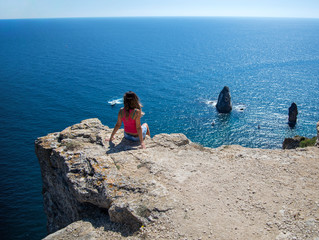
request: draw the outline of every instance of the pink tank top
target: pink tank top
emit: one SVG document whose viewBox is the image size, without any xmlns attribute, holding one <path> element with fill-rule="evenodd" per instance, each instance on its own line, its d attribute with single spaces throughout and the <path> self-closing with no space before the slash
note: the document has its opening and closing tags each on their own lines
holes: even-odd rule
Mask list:
<svg viewBox="0 0 319 240">
<path fill-rule="evenodd" d="M 136 127 L 136 120 L 132 119 L 131 117 L 131 113 L 133 110 L 134 109 L 130 109 L 129 112 L 129 116 L 130 117 L 126 118 L 126 112 L 124 108 L 122 111 L 122 121 L 124 125 L 124 131 L 128 133 L 138 134 L 136 133 L 138 133 Z"/>
</svg>

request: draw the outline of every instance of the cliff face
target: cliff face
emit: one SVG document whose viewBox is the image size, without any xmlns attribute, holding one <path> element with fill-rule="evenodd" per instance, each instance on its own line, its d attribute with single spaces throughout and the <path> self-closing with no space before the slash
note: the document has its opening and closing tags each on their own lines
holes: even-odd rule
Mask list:
<svg viewBox="0 0 319 240">
<path fill-rule="evenodd" d="M 197 238 L 238 239 L 302 239 L 319 237 L 319 148 L 315 147 L 293 150 L 273 150 L 251 149 L 235 146 L 225 146 L 215 149 L 205 148 L 191 142 L 182 134 L 162 134 L 146 139 L 147 150 L 140 150 L 137 145 L 122 138 L 123 134 L 119 132 L 114 143 L 104 142 L 105 138 L 110 136 L 112 129 L 102 125 L 98 119 L 89 119 L 70 127 L 59 133 L 53 133 L 36 140 L 35 147 L 41 168 L 43 183 L 44 208 L 47 215 L 49 235 L 46 239 L 120 239 L 124 238 L 137 239 L 143 238 L 156 239 L 184 238 L 193 239 Z"/>
<path fill-rule="evenodd" d="M 167 194 L 164 186 L 154 179 L 154 176 L 143 168 L 147 163 L 139 158 L 134 152 L 137 146 L 123 139 L 117 146 L 105 146 L 103 139 L 110 136 L 111 129 L 102 125 L 98 119 L 89 119 L 68 128 L 59 133 L 54 133 L 36 140 L 36 153 L 40 163 L 43 182 L 44 209 L 48 217 L 48 229 L 50 233 L 60 229 L 75 221 L 85 218 L 95 218 L 109 215 L 111 221 L 129 225 L 134 231 L 157 217 L 158 212 L 167 211 L 170 207 L 166 198 Z M 156 140 L 167 137 L 173 139 L 171 148 L 190 142 L 184 135 L 164 135 L 153 139 L 153 143 L 156 144 Z"/>
</svg>

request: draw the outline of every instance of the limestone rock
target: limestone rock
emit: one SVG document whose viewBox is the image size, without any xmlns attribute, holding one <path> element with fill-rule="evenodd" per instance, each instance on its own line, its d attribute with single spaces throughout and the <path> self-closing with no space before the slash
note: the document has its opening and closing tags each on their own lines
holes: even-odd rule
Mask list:
<svg viewBox="0 0 319 240">
<path fill-rule="evenodd" d="M 316 144 L 319 148 L 319 120 L 317 123 L 317 140 Z"/>
<path fill-rule="evenodd" d="M 161 192 L 161 198 L 157 198 L 149 192 L 161 187 L 156 181 L 144 174 L 139 174 L 135 176 L 129 171 L 122 170 L 126 164 L 135 164 L 135 170 L 139 163 L 137 159 L 129 155 L 118 154 L 116 157 L 111 154 L 138 147 L 129 143 L 125 144 L 125 140 L 115 148 L 106 149 L 103 142 L 104 138 L 110 135 L 111 131 L 108 127 L 103 126 L 98 119 L 89 119 L 67 128 L 59 133 L 53 133 L 37 139 L 35 143 L 35 150 L 40 164 L 43 183 L 44 208 L 48 219 L 47 227 L 49 233 L 56 231 L 75 221 L 85 218 L 99 217 L 108 213 L 112 221 L 129 225 L 133 229 L 137 229 L 141 226 L 147 224 L 157 213 L 156 208 L 164 207 L 169 205 L 169 201 L 165 198 L 165 194 Z"/>
<path fill-rule="evenodd" d="M 219 113 L 227 113 L 231 112 L 232 108 L 231 97 L 229 89 L 227 86 L 225 86 L 220 93 L 218 97 L 218 103 L 217 101 L 216 107 Z"/>
<path fill-rule="evenodd" d="M 303 148 L 306 147 L 312 146 L 316 146 L 316 144 L 318 140 L 316 136 L 312 138 L 309 138 L 301 136 L 295 136 L 292 138 L 285 138 L 283 142 L 282 148 L 285 149 L 295 149 L 299 147 Z"/>
<path fill-rule="evenodd" d="M 283 142 L 282 148 L 285 149 L 295 149 L 300 146 L 300 142 L 306 139 L 304 138 L 306 137 L 296 136 L 292 138 L 285 138 Z"/>
<path fill-rule="evenodd" d="M 35 146 L 42 172 L 44 205 L 48 220 L 48 228 L 50 235 L 45 239 L 92 239 L 96 240 L 117 239 L 274 239 L 289 235 L 289 239 L 314 239 L 318 237 L 319 221 L 318 205 L 319 193 L 319 147 L 309 147 L 302 149 L 282 150 L 252 149 L 234 145 L 212 149 L 193 143 L 182 134 L 160 134 L 146 140 L 146 149 L 140 149 L 136 143 L 123 139 L 123 130 L 119 130 L 112 143 L 103 140 L 111 135 L 112 129 L 102 125 L 98 119 L 90 119 L 74 125 L 58 133 L 53 133 L 37 139 Z"/>
<path fill-rule="evenodd" d="M 51 234 L 45 238 L 43 239 L 46 240 L 56 240 L 61 239 L 61 240 L 78 238 L 79 239 L 95 239 L 96 234 L 94 233 L 94 229 L 93 225 L 89 222 L 82 221 L 78 221 L 71 224 L 67 226 L 67 227 L 56 232 Z"/>
<path fill-rule="evenodd" d="M 288 119 L 288 124 L 292 127 L 294 127 L 297 121 L 298 110 L 297 107 L 296 103 L 293 102 L 289 108 Z"/>
</svg>

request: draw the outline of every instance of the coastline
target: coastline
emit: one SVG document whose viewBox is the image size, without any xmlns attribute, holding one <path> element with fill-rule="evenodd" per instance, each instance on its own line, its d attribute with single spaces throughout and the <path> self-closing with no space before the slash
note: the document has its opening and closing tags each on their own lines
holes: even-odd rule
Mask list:
<svg viewBox="0 0 319 240">
<path fill-rule="evenodd" d="M 33 148 L 34 140 L 51 132 L 57 132 L 84 119 L 97 117 L 107 126 L 113 127 L 120 105 L 112 107 L 106 103 L 113 97 L 121 98 L 123 92 L 134 88 L 140 94 L 146 114 L 143 118 L 150 124 L 153 134 L 168 133 L 183 133 L 192 141 L 208 147 L 236 144 L 252 148 L 281 149 L 283 139 L 298 135 L 310 137 L 315 135 L 315 124 L 319 120 L 318 69 L 318 21 L 294 19 L 258 21 L 252 19 L 200 19 L 193 21 L 168 19 L 161 21 L 123 19 L 108 21 L 101 19 L 95 21 L 74 19 L 69 21 L 62 19 L 57 21 L 52 20 L 26 21 L 1 21 L 0 33 L 3 37 L 0 46 L 4 56 L 1 67 L 2 85 L 1 170 L 2 196 L 0 201 L 2 208 L 0 233 L 4 239 L 40 239 L 46 236 L 46 218 L 43 208 L 42 187 L 40 167 Z M 217 115 L 215 109 L 204 102 L 215 100 L 224 84 L 233 89 L 234 104 L 244 104 L 247 108 L 241 113 L 233 112 L 229 119 Z M 287 109 L 293 100 L 301 107 L 296 129 L 290 130 L 287 124 Z M 210 125 L 214 119 L 215 127 Z"/>
</svg>

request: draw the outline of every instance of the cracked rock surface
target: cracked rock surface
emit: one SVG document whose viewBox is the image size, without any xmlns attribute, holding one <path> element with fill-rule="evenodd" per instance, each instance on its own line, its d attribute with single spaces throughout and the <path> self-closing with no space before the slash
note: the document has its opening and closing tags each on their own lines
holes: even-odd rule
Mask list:
<svg viewBox="0 0 319 240">
<path fill-rule="evenodd" d="M 250 149 L 238 146 L 223 146 L 216 149 L 206 148 L 192 142 L 182 134 L 160 134 L 145 140 L 147 149 L 142 150 L 136 144 L 123 139 L 123 130 L 119 130 L 112 144 L 103 140 L 109 137 L 112 130 L 96 119 L 87 119 L 58 133 L 53 133 L 37 139 L 35 146 L 42 172 L 44 205 L 48 221 L 47 227 L 50 234 L 45 239 L 315 239 L 319 237 L 319 147 L 312 147 L 303 149 L 281 150 Z"/>
</svg>

